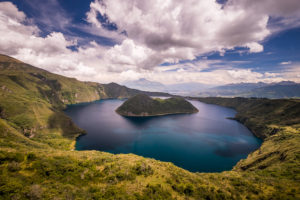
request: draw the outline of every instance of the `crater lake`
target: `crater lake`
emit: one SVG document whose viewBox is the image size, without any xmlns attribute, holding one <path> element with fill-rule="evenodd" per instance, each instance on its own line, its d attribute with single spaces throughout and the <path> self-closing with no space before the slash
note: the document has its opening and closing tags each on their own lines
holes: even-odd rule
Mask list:
<svg viewBox="0 0 300 200">
<path fill-rule="evenodd" d="M 126 100 L 113 99 L 101 100 L 89 103 L 85 103 L 67 106 L 65 113 L 81 128 L 88 133 L 77 138 L 76 146 L 76 150 L 96 150 L 108 152 L 116 154 L 121 153 L 131 153 L 145 157 L 152 158 L 163 161 L 171 162 L 178 166 L 193 172 L 217 172 L 229 170 L 241 159 L 246 158 L 249 153 L 257 149 L 261 145 L 262 141 L 254 136 L 245 126 L 234 120 L 226 119 L 229 117 L 234 117 L 236 112 L 232 109 L 227 108 L 215 105 L 207 104 L 197 101 L 190 101 L 200 112 L 193 114 L 183 114 L 152 117 L 143 117 L 129 118 L 118 115 L 115 110 Z"/>
</svg>

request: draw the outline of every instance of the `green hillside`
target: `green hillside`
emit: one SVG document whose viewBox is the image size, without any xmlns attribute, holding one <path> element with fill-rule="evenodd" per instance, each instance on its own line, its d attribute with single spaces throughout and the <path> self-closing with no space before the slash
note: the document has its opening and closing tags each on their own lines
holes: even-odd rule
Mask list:
<svg viewBox="0 0 300 200">
<path fill-rule="evenodd" d="M 299 130 L 300 126 L 300 99 L 276 99 L 272 100 L 264 98 L 259 99 L 255 98 L 224 98 L 208 97 L 206 98 L 193 98 L 201 101 L 207 103 L 215 104 L 228 107 L 233 108 L 238 111 L 234 119 L 235 119 L 242 123 L 246 126 L 258 137 L 264 139 L 277 133 L 285 129 Z"/>
<path fill-rule="evenodd" d="M 62 111 L 67 104 L 73 104 L 83 102 L 89 102 L 106 98 L 127 98 L 140 93 L 144 93 L 152 95 L 167 96 L 169 94 L 161 93 L 156 93 L 142 92 L 138 90 L 134 90 L 114 83 L 106 84 L 102 84 L 90 82 L 81 82 L 73 78 L 69 78 L 55 74 L 46 71 L 21 62 L 15 59 L 0 54 L 0 106 L 1 118 L 5 119 L 10 122 L 12 126 L 22 132 L 27 137 L 44 142 L 53 143 L 53 145 L 63 146 L 72 140 L 84 131 L 75 126 L 71 121 Z M 51 136 L 54 132 L 60 140 L 55 137 L 49 137 L 48 131 L 51 130 Z M 60 132 L 64 133 L 62 138 Z"/>
<path fill-rule="evenodd" d="M 250 154 L 247 159 L 240 161 L 233 170 L 220 173 L 192 173 L 175 166 L 171 163 L 157 161 L 130 154 L 115 155 L 97 151 L 74 151 L 72 146 L 75 142 L 75 137 L 84 132 L 74 124 L 62 111 L 67 104 L 91 101 L 103 98 L 113 98 L 130 97 L 142 91 L 128 89 L 113 83 L 107 85 L 80 81 L 50 73 L 5 56 L 0 56 L 0 199 L 128 199 L 300 199 L 300 131 L 299 112 L 300 102 L 296 100 L 237 99 L 210 98 L 197 100 L 237 108 L 237 119 L 248 126 L 258 136 L 265 139 L 260 149 Z"/>
<path fill-rule="evenodd" d="M 198 112 L 198 109 L 196 108 L 190 103 L 183 98 L 181 97 L 174 97 L 163 100 L 158 98 L 154 99 L 144 94 L 139 94 L 135 96 L 130 98 L 126 101 L 119 107 L 117 108 L 116 112 L 124 116 L 142 116 L 140 117 L 147 116 L 152 116 L 163 115 L 174 114 L 193 113 Z"/>
</svg>

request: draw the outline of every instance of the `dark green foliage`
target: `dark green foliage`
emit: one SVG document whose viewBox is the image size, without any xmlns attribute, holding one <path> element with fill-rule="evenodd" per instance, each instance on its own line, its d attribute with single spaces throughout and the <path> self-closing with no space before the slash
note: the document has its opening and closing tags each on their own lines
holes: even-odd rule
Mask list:
<svg viewBox="0 0 300 200">
<path fill-rule="evenodd" d="M 18 162 L 18 163 L 23 161 L 24 159 L 24 155 L 20 153 L 7 152 L 1 151 L 0 152 L 0 164 L 2 164 L 6 162 Z"/>
<path fill-rule="evenodd" d="M 37 156 L 33 153 L 28 153 L 27 158 L 28 161 L 32 161 L 36 160 Z"/>
<path fill-rule="evenodd" d="M 75 134 L 76 135 L 83 134 L 86 132 L 82 129 L 81 129 L 73 123 L 71 119 L 62 112 L 58 112 L 60 111 L 56 112 L 51 116 L 49 117 L 48 124 L 49 128 L 54 129 L 60 128 L 62 131 L 63 136 L 69 138 L 73 138 Z"/>
<path fill-rule="evenodd" d="M 190 184 L 185 185 L 183 184 L 174 184 L 173 186 L 172 184 L 172 189 L 180 194 L 185 194 L 183 195 L 191 196 L 194 192 L 194 187 Z"/>
<path fill-rule="evenodd" d="M 172 199 L 172 197 L 170 193 L 168 191 L 164 190 L 160 184 L 154 184 L 156 185 L 150 184 L 148 184 L 144 190 L 143 193 L 143 197 L 142 195 L 141 199 L 163 200 Z"/>
<path fill-rule="evenodd" d="M 152 167 L 144 163 L 139 163 L 137 164 L 133 167 L 133 171 L 136 175 L 141 176 L 139 175 L 144 175 L 146 177 L 153 174 L 153 169 L 151 168 Z"/>
<path fill-rule="evenodd" d="M 125 116 L 147 116 L 164 115 L 168 114 L 189 113 L 194 113 L 199 111 L 190 103 L 183 98 L 179 97 L 174 97 L 163 100 L 161 99 L 153 99 L 150 97 L 144 94 L 139 94 L 129 99 L 120 106 L 116 111 L 118 113 Z"/>
</svg>

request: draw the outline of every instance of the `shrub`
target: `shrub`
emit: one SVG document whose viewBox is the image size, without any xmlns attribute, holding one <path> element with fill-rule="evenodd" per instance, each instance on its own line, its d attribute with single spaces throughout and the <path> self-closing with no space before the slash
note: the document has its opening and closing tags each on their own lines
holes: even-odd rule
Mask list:
<svg viewBox="0 0 300 200">
<path fill-rule="evenodd" d="M 143 193 L 143 197 L 142 199 L 159 199 L 163 200 L 172 199 L 172 197 L 170 193 L 168 191 L 164 190 L 160 184 L 152 185 L 153 184 L 148 184 L 144 190 Z"/>
<path fill-rule="evenodd" d="M 133 168 L 133 172 L 134 170 L 135 174 L 139 176 L 140 175 L 144 175 L 146 177 L 153 174 L 154 172 L 152 168 L 148 165 L 147 165 L 144 163 L 140 163 L 136 164 Z"/>
<path fill-rule="evenodd" d="M 15 172 L 20 170 L 21 168 L 19 163 L 14 161 L 10 163 L 9 162 L 7 169 L 12 172 Z"/>
<path fill-rule="evenodd" d="M 22 162 L 24 159 L 24 155 L 20 153 L 6 152 L 1 151 L 0 154 L 0 164 L 5 163 L 3 162 L 9 161 Z"/>
<path fill-rule="evenodd" d="M 32 161 L 36 160 L 37 157 L 36 156 L 34 153 L 28 153 L 27 158 L 28 161 Z"/>
<path fill-rule="evenodd" d="M 42 195 L 43 192 L 41 187 L 39 186 L 41 185 L 32 185 L 30 188 L 29 192 L 25 195 L 30 199 L 35 200 L 41 199 Z"/>
</svg>

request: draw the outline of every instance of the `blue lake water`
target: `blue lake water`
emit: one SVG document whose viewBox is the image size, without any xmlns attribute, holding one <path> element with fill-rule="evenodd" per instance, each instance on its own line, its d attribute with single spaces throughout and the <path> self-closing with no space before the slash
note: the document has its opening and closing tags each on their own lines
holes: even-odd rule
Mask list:
<svg viewBox="0 0 300 200">
<path fill-rule="evenodd" d="M 124 100 L 101 100 L 93 102 L 68 106 L 65 112 L 80 127 L 86 130 L 88 134 L 78 137 L 76 145 L 76 150 L 97 150 L 114 153 L 131 153 L 146 157 L 153 158 L 158 160 L 171 162 L 180 167 L 195 172 L 217 172 L 231 169 L 241 158 L 246 158 L 248 154 L 256 149 L 260 146 L 262 141 L 254 136 L 246 127 L 236 121 L 227 119 L 227 117 L 234 117 L 236 112 L 231 109 L 209 104 L 202 103 L 198 101 L 189 101 L 200 110 L 195 114 L 186 114 L 141 118 L 129 118 L 123 117 L 115 113 L 115 109 L 122 104 Z"/>
</svg>

